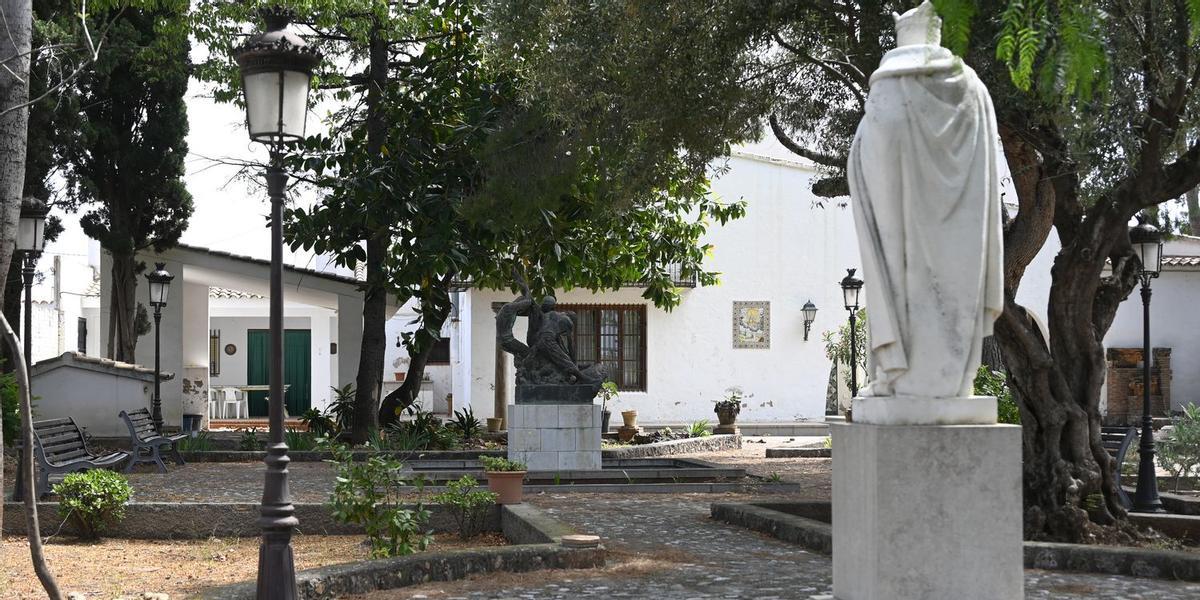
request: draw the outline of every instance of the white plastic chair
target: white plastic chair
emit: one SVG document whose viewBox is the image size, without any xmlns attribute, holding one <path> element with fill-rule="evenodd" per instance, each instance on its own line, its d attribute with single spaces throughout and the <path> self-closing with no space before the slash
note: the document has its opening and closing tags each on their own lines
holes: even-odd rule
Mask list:
<svg viewBox="0 0 1200 600">
<path fill-rule="evenodd" d="M 222 418 L 228 418 L 228 409 L 232 403 L 234 411 L 234 418 L 241 418 L 242 412 L 241 408 L 242 403 L 239 397 L 239 389 L 228 387 L 223 389 L 224 400 L 222 404 Z"/>
<path fill-rule="evenodd" d="M 217 418 L 219 406 L 218 398 L 219 390 L 214 389 L 210 389 L 208 396 L 208 415 L 209 419 Z"/>
</svg>

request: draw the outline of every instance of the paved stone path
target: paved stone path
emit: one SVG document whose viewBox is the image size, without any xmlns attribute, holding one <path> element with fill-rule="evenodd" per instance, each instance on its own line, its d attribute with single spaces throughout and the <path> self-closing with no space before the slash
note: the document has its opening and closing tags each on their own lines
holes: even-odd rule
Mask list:
<svg viewBox="0 0 1200 600">
<path fill-rule="evenodd" d="M 531 574 L 521 576 L 529 581 L 481 579 L 445 589 L 448 595 L 424 588 L 370 594 L 372 600 L 385 598 L 492 599 L 549 600 L 581 598 L 625 598 L 678 600 L 705 599 L 753 599 L 757 600 L 831 598 L 831 559 L 746 530 L 707 519 L 710 498 L 702 495 L 674 496 L 599 496 L 575 494 L 537 498 L 534 503 L 581 529 L 602 535 L 616 559 L 648 563 L 644 569 L 609 568 L 604 570 L 578 573 L 564 571 L 541 577 Z M 1040 571 L 1026 572 L 1027 599 L 1190 600 L 1200 598 L 1200 585 L 1167 581 Z"/>
</svg>

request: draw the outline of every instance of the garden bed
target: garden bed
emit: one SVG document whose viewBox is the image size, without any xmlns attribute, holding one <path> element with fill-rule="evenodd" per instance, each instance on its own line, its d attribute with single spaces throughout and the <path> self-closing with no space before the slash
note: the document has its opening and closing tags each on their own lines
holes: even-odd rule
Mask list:
<svg viewBox="0 0 1200 600">
<path fill-rule="evenodd" d="M 650 458 L 692 453 L 712 452 L 742 448 L 742 439 L 740 435 L 728 435 L 722 434 L 629 445 L 613 446 L 605 447 L 602 451 L 604 459 Z"/>
<path fill-rule="evenodd" d="M 1194 581 L 1200 581 L 1200 553 L 1147 548 L 1036 542 L 1024 542 L 1024 560 L 1026 568 L 1070 571 Z M 713 503 L 709 512 L 713 519 L 740 526 L 825 554 L 832 554 L 831 504 L 823 501 L 780 503 Z"/>
<path fill-rule="evenodd" d="M 522 504 L 505 506 L 500 509 L 500 526 L 505 539 L 513 545 L 442 552 L 429 552 L 401 557 L 364 561 L 300 571 L 297 575 L 300 600 L 323 600 L 387 589 L 393 589 L 431 581 L 452 581 L 478 574 L 497 572 L 526 572 L 545 569 L 586 569 L 605 565 L 606 550 L 601 546 L 580 547 L 571 543 L 564 543 L 564 538 L 575 533 L 572 529 L 532 506 Z M 248 581 L 240 584 L 207 590 L 199 596 L 211 600 L 235 600 L 255 598 L 255 582 Z"/>
</svg>

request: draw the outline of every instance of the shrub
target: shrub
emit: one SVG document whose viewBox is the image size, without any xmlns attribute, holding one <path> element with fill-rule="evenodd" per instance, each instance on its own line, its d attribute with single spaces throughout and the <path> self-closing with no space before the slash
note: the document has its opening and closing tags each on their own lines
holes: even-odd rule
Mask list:
<svg viewBox="0 0 1200 600">
<path fill-rule="evenodd" d="M 311 432 L 298 430 L 293 428 L 288 428 L 284 433 L 284 440 L 290 450 L 299 451 L 311 451 L 317 449 L 319 444 L 318 437 Z"/>
<path fill-rule="evenodd" d="M 987 365 L 981 365 L 974 381 L 974 391 L 976 395 L 996 397 L 998 406 L 998 419 L 999 423 L 1020 424 L 1020 413 L 1007 382 L 1006 376 L 1003 372 L 991 370 Z"/>
<path fill-rule="evenodd" d="M 473 411 L 469 406 L 463 410 L 454 412 L 455 418 L 449 425 L 463 440 L 469 440 L 479 438 L 482 432 L 482 426 L 480 422 L 473 414 Z"/>
<path fill-rule="evenodd" d="M 352 382 L 340 388 L 332 387 L 333 397 L 330 404 L 327 408 L 325 415 L 332 420 L 332 425 L 337 430 L 329 433 L 334 433 L 351 429 L 355 407 L 356 388 Z"/>
<path fill-rule="evenodd" d="M 82 537 L 86 539 L 98 539 L 101 532 L 110 525 L 124 519 L 124 507 L 131 497 L 132 489 L 123 475 L 107 470 L 97 469 L 84 472 L 68 474 L 60 483 L 53 486 L 52 491 L 61 498 L 58 509 L 60 518 L 71 522 Z"/>
<path fill-rule="evenodd" d="M 732 411 L 735 415 L 739 413 L 741 409 L 747 406 L 745 401 L 754 395 L 746 395 L 740 387 L 733 386 L 726 389 L 725 395 L 722 399 L 714 401 L 714 412 L 719 413 L 726 411 Z"/>
<path fill-rule="evenodd" d="M 1184 406 L 1183 414 L 1172 419 L 1172 429 L 1162 441 L 1157 444 L 1157 457 L 1159 465 L 1170 472 L 1175 478 L 1175 489 L 1178 490 L 1182 479 L 1192 474 L 1200 464 L 1200 407 L 1194 404 L 1188 404 Z"/>
<path fill-rule="evenodd" d="M 4 445 L 10 447 L 14 445 L 20 434 L 19 391 L 14 374 L 10 373 L 0 374 L 0 411 L 2 411 L 2 430 Z"/>
<path fill-rule="evenodd" d="M 419 500 L 412 509 L 402 505 L 402 496 L 408 492 L 422 492 L 425 481 L 419 477 L 411 481 L 402 476 L 403 463 L 385 456 L 375 455 L 362 462 L 355 462 L 351 451 L 343 445 L 334 445 L 332 449 L 337 470 L 334 488 L 330 500 L 331 515 L 340 522 L 361 525 L 366 532 L 372 559 L 406 555 L 425 550 L 433 537 L 425 528 L 429 519 L 429 512 Z"/>
<path fill-rule="evenodd" d="M 433 501 L 446 507 L 450 512 L 458 527 L 460 536 L 463 540 L 472 538 L 480 534 L 490 509 L 496 502 L 498 495 L 493 492 L 474 489 L 479 483 L 469 475 L 464 475 L 460 480 L 448 482 L 445 491 L 433 497 Z"/>
<path fill-rule="evenodd" d="M 619 391 L 615 382 L 611 381 L 604 381 L 598 393 L 602 401 L 602 411 L 607 411 L 607 404 L 610 400 L 615 401 L 619 395 Z"/>
<path fill-rule="evenodd" d="M 215 445 L 209 431 L 200 431 L 193 437 L 188 437 L 184 438 L 177 443 L 178 450 L 182 452 L 202 452 L 211 451 Z"/>
<path fill-rule="evenodd" d="M 301 423 L 304 424 L 307 430 L 318 436 L 326 436 L 331 437 L 336 435 L 338 431 L 334 421 L 329 415 L 321 413 L 318 409 L 310 408 L 301 414 L 298 418 Z"/>
<path fill-rule="evenodd" d="M 258 451 L 263 449 L 263 443 L 258 439 L 257 434 L 254 429 L 249 429 L 244 431 L 239 441 L 239 450 L 246 451 Z"/>
<path fill-rule="evenodd" d="M 512 461 L 502 457 L 484 456 L 479 456 L 478 460 L 483 466 L 485 472 L 510 472 L 527 471 L 527 465 L 524 463 Z"/>
<path fill-rule="evenodd" d="M 709 420 L 699 420 L 692 423 L 691 424 L 688 429 L 688 437 L 703 437 L 711 435 L 709 428 Z"/>
</svg>

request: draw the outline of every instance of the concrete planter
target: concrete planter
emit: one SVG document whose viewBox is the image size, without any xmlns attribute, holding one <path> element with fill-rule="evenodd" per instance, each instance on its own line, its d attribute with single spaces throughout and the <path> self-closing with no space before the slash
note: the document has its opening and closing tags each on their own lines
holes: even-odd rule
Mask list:
<svg viewBox="0 0 1200 600">
<path fill-rule="evenodd" d="M 523 503 L 523 482 L 527 472 L 523 471 L 487 471 L 488 489 L 498 495 L 497 503 L 502 505 L 519 504 Z"/>
<path fill-rule="evenodd" d="M 486 418 L 486 425 L 488 433 L 499 433 L 504 427 L 504 419 L 496 417 Z"/>
<path fill-rule="evenodd" d="M 737 416 L 740 411 L 736 408 L 730 408 L 728 409 L 719 409 L 715 411 L 718 417 L 719 426 L 733 426 L 736 422 Z"/>
<path fill-rule="evenodd" d="M 631 410 L 629 411 L 623 411 L 621 414 L 625 428 L 632 429 L 637 429 L 637 411 Z"/>
</svg>

